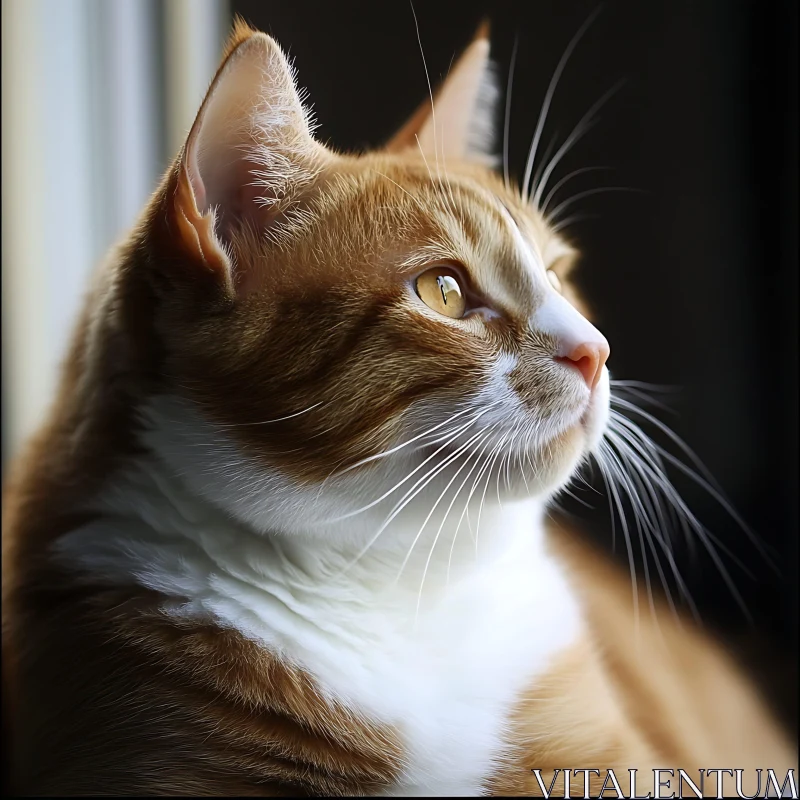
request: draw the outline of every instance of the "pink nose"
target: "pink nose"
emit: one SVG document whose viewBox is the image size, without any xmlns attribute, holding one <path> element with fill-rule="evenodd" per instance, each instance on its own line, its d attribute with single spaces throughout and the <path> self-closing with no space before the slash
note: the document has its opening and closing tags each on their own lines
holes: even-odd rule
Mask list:
<svg viewBox="0 0 800 800">
<path fill-rule="evenodd" d="M 578 368 L 590 390 L 594 389 L 601 376 L 603 368 L 610 354 L 610 348 L 604 339 L 602 342 L 596 341 L 580 343 L 565 355 L 556 357 L 556 361 Z"/>
</svg>

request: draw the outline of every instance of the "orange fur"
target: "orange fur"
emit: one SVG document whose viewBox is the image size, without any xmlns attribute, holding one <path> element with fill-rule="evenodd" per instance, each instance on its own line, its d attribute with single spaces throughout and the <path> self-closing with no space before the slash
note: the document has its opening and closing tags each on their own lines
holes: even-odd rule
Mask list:
<svg viewBox="0 0 800 800">
<path fill-rule="evenodd" d="M 399 732 L 369 724 L 327 699 L 313 677 L 229 630 L 164 616 L 153 592 L 78 578 L 48 555 L 53 542 L 86 521 L 85 502 L 103 491 L 115 470 L 139 452 L 137 404 L 162 390 L 190 399 L 256 458 L 301 482 L 323 481 L 331 472 L 383 451 L 395 439 L 401 412 L 420 395 L 458 399 L 458 386 L 480 375 L 481 366 L 511 342 L 530 358 L 512 377 L 519 395 L 537 408 L 555 402 L 539 385 L 549 342 L 525 338 L 527 288 L 519 274 L 504 268 L 510 256 L 501 228 L 497 197 L 541 250 L 557 239 L 545 222 L 491 172 L 467 162 L 449 161 L 441 181 L 419 154 L 400 147 L 424 116 L 421 109 L 390 150 L 357 157 L 317 152 L 301 193 L 279 201 L 266 218 L 277 232 L 266 238 L 245 227 L 232 232 L 227 250 L 215 240 L 215 217 L 197 208 L 184 156 L 169 170 L 136 227 L 99 273 L 78 325 L 51 417 L 17 462 L 7 486 L 3 514 L 3 681 L 12 733 L 12 762 L 18 787 L 27 794 L 353 795 L 389 788 L 400 771 L 404 750 Z M 485 787 L 493 794 L 537 794 L 531 769 L 579 768 L 678 767 L 757 766 L 766 759 L 778 771 L 795 765 L 795 756 L 747 682 L 712 640 L 666 614 L 644 616 L 636 639 L 625 580 L 604 559 L 560 531 L 552 543 L 568 567 L 590 623 L 591 638 L 562 654 L 519 702 L 512 720 L 515 752 Z M 465 263 L 477 291 L 504 285 L 499 315 L 472 337 L 422 317 L 411 327 L 399 284 L 429 263 Z M 229 60 L 257 34 L 238 20 L 224 54 Z M 298 417 L 312 387 L 320 408 Z M 570 432 L 553 446 L 577 447 Z"/>
</svg>

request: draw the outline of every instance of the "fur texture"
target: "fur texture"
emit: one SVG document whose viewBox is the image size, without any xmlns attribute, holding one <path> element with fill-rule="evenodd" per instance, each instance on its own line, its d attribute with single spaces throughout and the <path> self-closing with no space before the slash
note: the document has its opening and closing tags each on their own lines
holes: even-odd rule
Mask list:
<svg viewBox="0 0 800 800">
<path fill-rule="evenodd" d="M 3 504 L 4 690 L 9 691 L 14 779 L 25 794 L 539 794 L 531 769 L 607 768 L 763 767 L 784 774 L 796 758 L 751 689 L 714 643 L 665 614 L 633 628 L 627 583 L 598 555 L 545 525 L 547 504 L 601 441 L 610 411 L 606 345 L 568 284 L 574 251 L 536 209 L 489 170 L 491 107 L 487 32 L 482 28 L 435 97 L 438 121 L 423 106 L 382 150 L 357 156 L 338 154 L 318 144 L 286 58 L 270 38 L 239 24 L 184 147 L 130 235 L 101 268 L 80 319 L 52 416 L 15 467 Z M 429 269 L 447 269 L 460 283 L 468 313 L 452 319 L 427 306 L 414 290 L 416 276 Z"/>
</svg>

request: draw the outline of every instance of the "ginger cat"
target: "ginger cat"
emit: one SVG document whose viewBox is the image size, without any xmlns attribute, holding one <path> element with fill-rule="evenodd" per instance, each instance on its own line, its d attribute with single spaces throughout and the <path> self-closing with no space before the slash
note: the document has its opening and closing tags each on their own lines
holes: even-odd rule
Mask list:
<svg viewBox="0 0 800 800">
<path fill-rule="evenodd" d="M 631 768 L 641 797 L 657 788 L 653 769 L 682 769 L 698 784 L 701 769 L 742 769 L 745 791 L 769 790 L 768 768 L 782 784 L 797 755 L 752 688 L 718 645 L 666 609 L 634 619 L 628 578 L 570 532 L 545 526 L 547 505 L 604 440 L 609 424 L 608 343 L 586 318 L 568 280 L 575 253 L 528 197 L 493 172 L 493 87 L 486 30 L 479 31 L 438 91 L 385 147 L 362 155 L 340 155 L 317 141 L 287 60 L 275 41 L 239 22 L 185 145 L 133 229 L 100 269 L 81 315 L 50 418 L 17 463 L 3 504 L 4 686 L 14 788 L 33 795 L 564 795 L 564 770 L 596 770 L 571 775 L 571 795 L 614 791 L 608 769 L 628 793 Z"/>
</svg>

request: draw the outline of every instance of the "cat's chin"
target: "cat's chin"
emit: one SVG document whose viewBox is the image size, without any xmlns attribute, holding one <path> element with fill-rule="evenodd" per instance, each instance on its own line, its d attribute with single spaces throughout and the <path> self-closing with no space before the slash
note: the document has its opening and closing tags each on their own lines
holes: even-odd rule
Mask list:
<svg viewBox="0 0 800 800">
<path fill-rule="evenodd" d="M 580 419 L 579 424 L 585 434 L 585 447 L 587 456 L 595 451 L 601 442 L 607 426 L 610 414 L 610 379 L 608 370 L 604 368 L 601 378 L 591 395 L 586 409 Z"/>
</svg>

